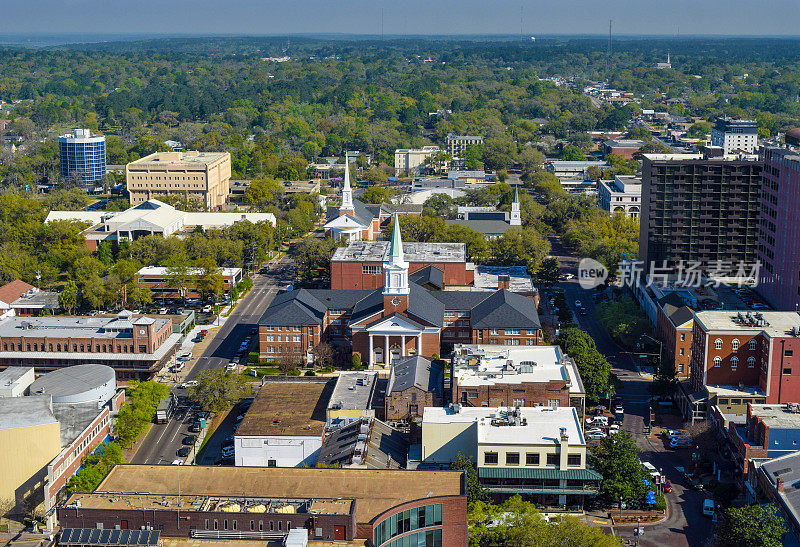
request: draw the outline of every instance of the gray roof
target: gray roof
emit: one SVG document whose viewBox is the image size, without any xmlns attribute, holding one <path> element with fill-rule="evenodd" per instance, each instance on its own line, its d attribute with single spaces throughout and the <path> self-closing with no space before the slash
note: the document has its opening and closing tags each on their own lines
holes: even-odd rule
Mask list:
<svg viewBox="0 0 800 547">
<path fill-rule="evenodd" d="M 422 285 L 429 284 L 433 286 L 438 290 L 441 290 L 444 286 L 443 275 L 443 271 L 438 268 L 429 265 L 409 275 L 409 281 Z"/>
<path fill-rule="evenodd" d="M 431 292 L 413 283 L 409 285 L 410 292 L 407 312 L 433 325 L 441 327 L 443 323 L 445 307 L 442 303 L 433 296 Z"/>
<path fill-rule="evenodd" d="M 354 212 L 353 218 L 361 224 L 366 226 L 370 224 L 374 218 L 378 218 L 378 215 L 374 213 L 362 202 L 353 198 Z M 326 223 L 340 216 L 340 211 L 339 206 L 329 206 L 326 210 Z"/>
<path fill-rule="evenodd" d="M 438 291 L 432 292 L 432 295 L 443 303 L 446 310 L 470 310 L 485 300 L 495 292 L 487 291 L 463 291 L 457 290 L 455 291 Z"/>
<path fill-rule="evenodd" d="M 466 262 L 466 244 L 461 243 L 403 242 L 404 259 L 410 263 L 422 262 L 427 263 L 456 262 Z M 345 261 L 360 262 L 380 262 L 384 260 L 389 246 L 389 241 L 353 241 L 346 247 L 337 248 L 332 258 L 333 262 Z"/>
<path fill-rule="evenodd" d="M 53 403 L 53 412 L 60 424 L 61 440 L 61 447 L 64 448 L 73 442 L 91 423 L 103 410 L 95 403 L 78 403 L 74 404 L 68 403 Z"/>
<path fill-rule="evenodd" d="M 274 326 L 282 326 L 286 325 L 297 326 L 321 325 L 326 307 L 306 289 L 299 289 L 277 295 L 259 320 L 259 325 Z"/>
<path fill-rule="evenodd" d="M 403 469 L 406 465 L 409 443 L 407 436 L 400 431 L 377 419 L 357 420 L 345 426 L 326 432 L 319 452 L 318 461 L 330 465 L 339 464 L 344 467 L 353 463 L 354 450 L 359 442 L 364 443 L 365 453 L 361 464 L 369 469 Z M 361 434 L 362 425 L 369 428 L 369 434 Z"/>
<path fill-rule="evenodd" d="M 441 394 L 443 377 L 443 366 L 420 356 L 411 356 L 406 358 L 395 359 L 392 363 L 390 375 L 386 391 L 387 395 L 394 392 L 401 392 L 412 387 L 417 387 L 423 390 Z"/>
<path fill-rule="evenodd" d="M 764 462 L 761 466 L 761 471 L 771 483 L 774 489 L 778 478 L 783 479 L 784 487 L 782 493 L 777 493 L 778 497 L 790 514 L 795 526 L 800 525 L 800 488 L 797 487 L 800 482 L 800 452 L 791 452 L 793 453 Z"/>
<path fill-rule="evenodd" d="M 382 311 L 383 309 L 383 287 L 369 292 L 369 294 L 357 302 L 352 311 L 351 316 L 352 323 L 355 323 L 372 316 Z"/>
<path fill-rule="evenodd" d="M 51 396 L 57 401 L 62 398 L 81 395 L 109 384 L 116 386 L 114 369 L 108 366 L 99 364 L 79 364 L 57 369 L 42 375 L 31 384 L 29 389 L 31 394 L 46 394 Z"/>
<path fill-rule="evenodd" d="M 328 405 L 329 410 L 347 409 L 352 410 L 369 410 L 376 390 L 377 380 L 377 372 L 342 371 L 337 378 L 335 386 Z"/>
<path fill-rule="evenodd" d="M 12 397 L 0 398 L 0 429 L 10 429 L 36 426 L 50 424 L 58 422 L 53 412 L 51 399 L 50 395 L 40 396 Z"/>
<path fill-rule="evenodd" d="M 499 220 L 466 220 L 455 219 L 451 220 L 446 220 L 447 225 L 458 225 L 470 228 L 483 234 L 493 235 L 498 234 L 504 234 L 508 229 L 512 227 L 508 222 Z"/>
<path fill-rule="evenodd" d="M 504 289 L 495 292 L 474 308 L 471 313 L 471 328 L 532 328 L 537 329 L 541 328 L 536 305 L 533 299 L 519 295 Z"/>
<path fill-rule="evenodd" d="M 120 333 L 120 329 L 132 329 L 133 325 L 127 319 L 115 317 L 47 316 L 38 317 L 11 317 L 0 323 L 0 337 L 26 337 L 41 338 L 48 337 L 71 338 L 92 337 L 113 339 L 130 337 L 132 333 Z M 163 328 L 168 320 L 163 318 L 155 319 L 157 331 Z"/>
</svg>

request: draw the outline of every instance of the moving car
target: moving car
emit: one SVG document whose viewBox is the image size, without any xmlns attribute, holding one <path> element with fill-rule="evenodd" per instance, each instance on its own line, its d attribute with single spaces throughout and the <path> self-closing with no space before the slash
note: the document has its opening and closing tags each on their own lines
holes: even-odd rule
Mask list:
<svg viewBox="0 0 800 547">
<path fill-rule="evenodd" d="M 575 302 L 575 306 L 579 308 L 582 307 L 582 304 L 580 300 L 576 300 Z"/>
<path fill-rule="evenodd" d="M 199 382 L 195 380 L 191 380 L 183 382 L 179 386 L 179 388 L 181 388 L 185 389 L 199 385 Z"/>
<path fill-rule="evenodd" d="M 177 459 L 172 461 L 172 465 L 182 465 L 184 464 L 183 460 Z"/>
<path fill-rule="evenodd" d="M 668 493 L 672 491 L 672 488 L 671 483 L 668 478 L 664 478 L 661 485 L 664 492 Z"/>
</svg>

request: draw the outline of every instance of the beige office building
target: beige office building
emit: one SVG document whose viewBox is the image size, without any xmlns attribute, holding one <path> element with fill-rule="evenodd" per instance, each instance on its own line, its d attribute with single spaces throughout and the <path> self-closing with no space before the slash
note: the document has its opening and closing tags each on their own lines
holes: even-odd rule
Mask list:
<svg viewBox="0 0 800 547">
<path fill-rule="evenodd" d="M 448 134 L 446 138 L 446 149 L 449 154 L 454 157 L 461 157 L 465 151 L 467 146 L 474 145 L 483 145 L 483 136 L 469 136 Z"/>
<path fill-rule="evenodd" d="M 231 158 L 229 152 L 210 152 L 185 151 L 181 152 L 158 152 L 137 160 L 126 165 L 126 179 L 131 205 L 137 205 L 157 196 L 164 195 L 179 194 L 203 201 L 209 210 L 220 209 L 226 204 L 229 192 L 229 184 L 231 173 Z"/>
<path fill-rule="evenodd" d="M 426 158 L 439 151 L 439 146 L 424 146 L 423 148 L 417 149 L 396 149 L 395 154 L 395 174 L 399 176 L 402 175 L 418 175 L 424 167 Z"/>
</svg>

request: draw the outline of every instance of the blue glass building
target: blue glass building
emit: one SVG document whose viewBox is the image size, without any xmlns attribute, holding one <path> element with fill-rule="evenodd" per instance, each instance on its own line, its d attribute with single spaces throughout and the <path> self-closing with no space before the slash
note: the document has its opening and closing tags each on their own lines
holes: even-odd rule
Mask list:
<svg viewBox="0 0 800 547">
<path fill-rule="evenodd" d="M 92 135 L 90 129 L 76 129 L 72 135 L 67 134 L 59 137 L 60 174 L 62 178 L 69 179 L 76 173 L 81 175 L 85 189 L 90 190 L 101 183 L 106 172 L 106 145 L 105 136 L 99 135 Z"/>
</svg>

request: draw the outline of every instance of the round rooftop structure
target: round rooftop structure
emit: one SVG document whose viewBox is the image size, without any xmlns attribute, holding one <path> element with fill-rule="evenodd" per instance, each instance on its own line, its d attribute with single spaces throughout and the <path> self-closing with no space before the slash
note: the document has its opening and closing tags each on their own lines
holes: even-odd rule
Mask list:
<svg viewBox="0 0 800 547">
<path fill-rule="evenodd" d="M 97 402 L 103 405 L 114 396 L 116 389 L 115 371 L 110 366 L 95 364 L 82 364 L 67 367 L 47 373 L 34 381 L 30 386 L 30 395 L 52 395 L 52 403 L 76 403 Z"/>
<path fill-rule="evenodd" d="M 785 134 L 785 140 L 786 144 L 793 145 L 800 145 L 800 128 L 793 128 L 795 129 L 788 130 Z"/>
</svg>

